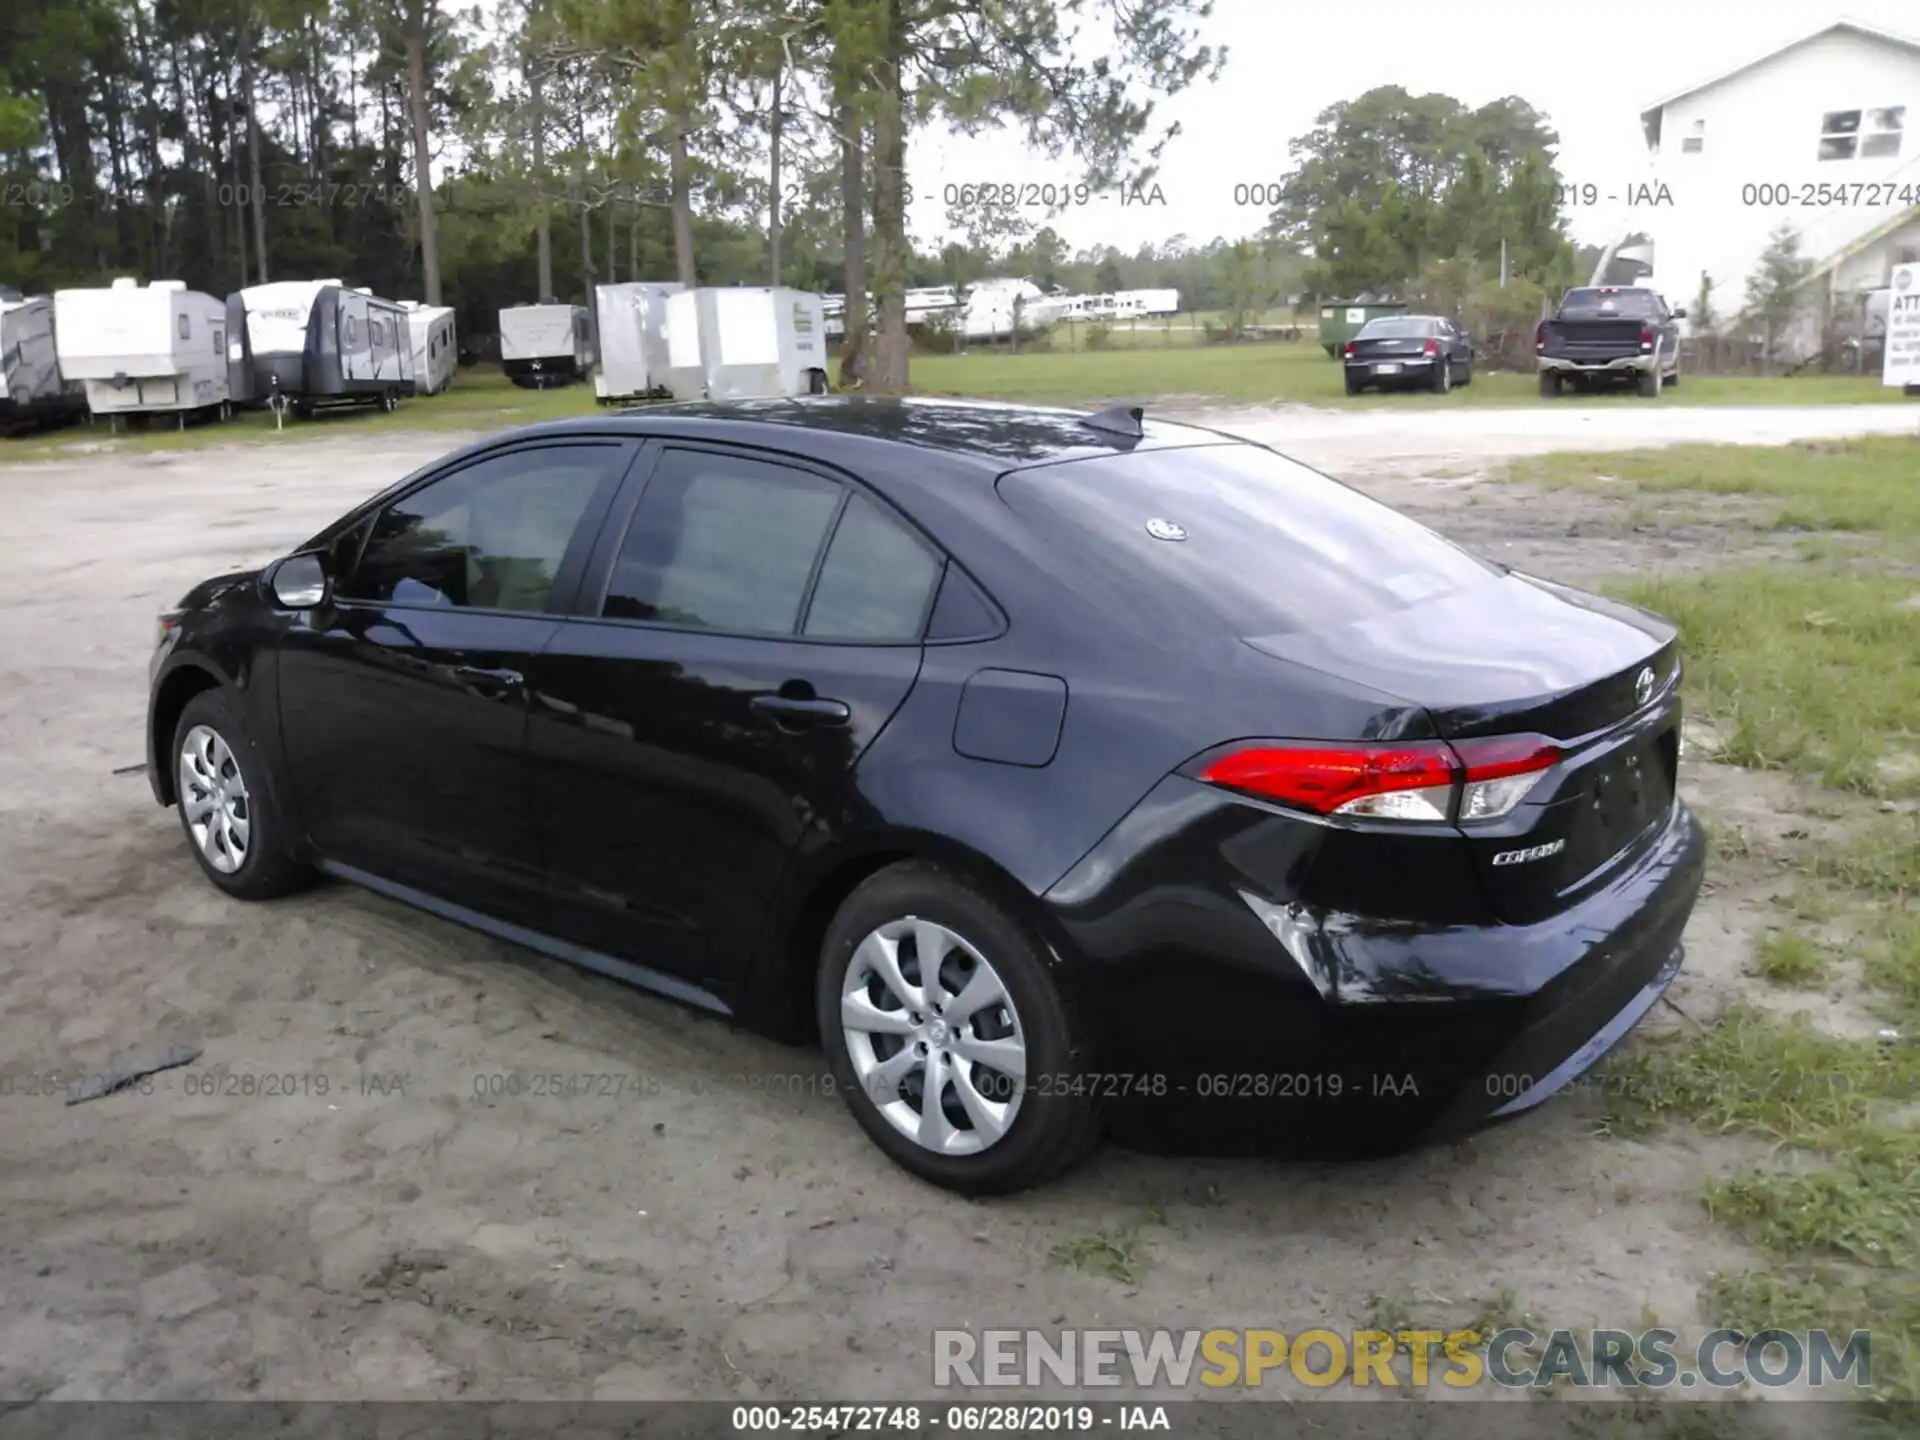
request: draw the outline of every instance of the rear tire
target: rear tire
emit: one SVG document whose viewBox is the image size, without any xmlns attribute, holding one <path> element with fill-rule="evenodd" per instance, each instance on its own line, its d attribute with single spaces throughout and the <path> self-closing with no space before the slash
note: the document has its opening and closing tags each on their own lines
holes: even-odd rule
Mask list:
<svg viewBox="0 0 1920 1440">
<path fill-rule="evenodd" d="M 825 371 L 815 369 L 808 372 L 808 385 L 807 394 L 812 395 L 824 395 L 828 393 L 828 381 Z"/>
<path fill-rule="evenodd" d="M 1451 362 L 1443 356 L 1437 362 L 1429 382 L 1429 387 L 1434 393 L 1443 394 L 1449 393 L 1452 387 L 1452 369 Z"/>
<path fill-rule="evenodd" d="M 1636 378 L 1636 388 L 1639 395 L 1648 398 L 1658 398 L 1662 387 L 1659 373 L 1655 371 L 1642 371 Z"/>
<path fill-rule="evenodd" d="M 213 689 L 198 694 L 184 707 L 171 740 L 170 758 L 176 786 L 176 806 L 188 844 L 207 879 L 228 895 L 248 901 L 271 899 L 310 884 L 314 873 L 292 850 L 288 824 L 272 789 L 268 768 L 248 729 L 239 703 L 232 690 Z"/>
<path fill-rule="evenodd" d="M 1052 954 L 1030 927 L 968 879 L 939 865 L 908 861 L 882 870 L 861 884 L 841 906 L 823 941 L 816 997 L 821 1036 L 838 1087 L 861 1129 L 897 1164 L 931 1183 L 967 1195 L 1006 1194 L 1045 1183 L 1085 1156 L 1100 1138 L 1097 1106 L 1073 1082 L 1088 1058 L 1081 1030 L 1051 976 Z M 922 941 L 934 949 L 935 991 L 922 989 Z M 929 1107 L 925 1087 L 929 1066 L 938 1070 L 940 1103 Z M 976 1008 L 956 1010 L 970 995 Z"/>
<path fill-rule="evenodd" d="M 1553 398 L 1561 395 L 1563 388 L 1563 381 L 1561 375 L 1550 373 L 1542 373 L 1539 378 L 1539 394 L 1544 398 Z"/>
<path fill-rule="evenodd" d="M 1364 386 L 1350 374 L 1345 377 L 1345 393 L 1351 397 L 1362 393 Z"/>
</svg>

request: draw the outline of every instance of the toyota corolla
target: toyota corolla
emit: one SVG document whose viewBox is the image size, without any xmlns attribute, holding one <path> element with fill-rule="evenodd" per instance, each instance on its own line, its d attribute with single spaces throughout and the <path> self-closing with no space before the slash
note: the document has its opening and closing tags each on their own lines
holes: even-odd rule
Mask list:
<svg viewBox="0 0 1920 1440">
<path fill-rule="evenodd" d="M 1590 1070 L 1671 984 L 1703 869 L 1702 831 L 1676 794 L 1681 668 L 1674 627 L 1652 614 L 1476 558 L 1406 517 L 1261 445 L 1118 408 L 1096 414 L 955 402 L 834 398 L 664 407 L 531 428 L 485 440 L 400 481 L 262 570 L 205 581 L 160 620 L 147 729 L 150 782 L 209 881 L 237 899 L 268 899 L 327 874 L 795 1042 L 821 1042 L 852 1116 L 889 1157 L 928 1180 L 973 1194 L 1014 1190 L 1054 1176 L 1106 1135 L 1177 1151 L 1289 1146 L 1375 1152 L 1462 1134 L 1531 1109 Z"/>
</svg>

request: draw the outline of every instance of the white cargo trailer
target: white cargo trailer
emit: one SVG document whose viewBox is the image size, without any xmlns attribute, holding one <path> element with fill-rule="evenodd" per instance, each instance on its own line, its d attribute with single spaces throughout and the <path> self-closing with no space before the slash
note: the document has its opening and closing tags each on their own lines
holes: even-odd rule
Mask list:
<svg viewBox="0 0 1920 1440">
<path fill-rule="evenodd" d="M 414 383 L 411 343 L 407 310 L 362 288 L 347 288 L 338 279 L 275 282 L 238 291 L 227 299 L 229 371 L 236 401 L 288 405 L 303 418 L 323 406 L 371 404 L 391 413 Z"/>
<path fill-rule="evenodd" d="M 594 358 L 587 308 L 555 302 L 520 304 L 499 311 L 500 356 L 504 372 L 517 385 L 527 388 L 544 388 L 572 383 L 586 377 Z"/>
<path fill-rule="evenodd" d="M 86 390 L 82 382 L 65 380 L 60 373 L 55 336 L 55 307 L 51 296 L 26 297 L 12 287 L 0 286 L 0 431 L 61 422 L 87 414 Z"/>
<path fill-rule="evenodd" d="M 226 346 L 226 307 L 215 297 L 187 289 L 183 281 L 162 280 L 143 287 L 131 277 L 120 277 L 108 288 L 59 289 L 54 296 L 54 333 L 61 376 L 85 384 L 88 407 L 96 414 L 175 414 L 183 427 L 188 414 L 227 414 L 230 396 Z"/>
<path fill-rule="evenodd" d="M 731 399 L 778 397 L 826 393 L 828 380 L 822 296 L 787 288 L 737 287 L 685 291 L 668 297 L 669 390 L 676 399 L 700 398 Z"/>
<path fill-rule="evenodd" d="M 456 312 L 450 307 L 429 305 L 415 301 L 401 301 L 400 305 L 406 311 L 414 395 L 430 395 L 442 392 L 451 384 L 458 366 Z"/>
<path fill-rule="evenodd" d="M 598 350 L 594 379 L 596 398 L 602 405 L 666 395 L 669 358 L 665 334 L 667 298 L 686 289 L 678 282 L 629 282 L 596 286 L 595 301 Z"/>
</svg>

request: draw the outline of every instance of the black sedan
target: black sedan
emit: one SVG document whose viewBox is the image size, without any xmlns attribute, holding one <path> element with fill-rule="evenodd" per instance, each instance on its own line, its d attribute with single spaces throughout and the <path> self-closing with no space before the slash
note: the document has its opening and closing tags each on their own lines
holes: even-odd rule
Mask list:
<svg viewBox="0 0 1920 1440">
<path fill-rule="evenodd" d="M 1118 409 L 1096 415 L 954 402 L 835 399 L 676 406 L 538 426 L 487 440 L 405 478 L 263 570 L 205 581 L 160 620 L 147 733 L 150 779 L 209 881 L 243 900 L 280 896 L 322 872 L 793 1041 L 819 1040 L 856 1121 L 900 1165 L 962 1192 L 1011 1191 L 1059 1172 L 1104 1134 L 1162 1148 L 1391 1150 L 1523 1112 L 1576 1080 L 1646 1012 L 1673 978 L 1702 873 L 1703 835 L 1675 793 L 1680 667 L 1673 627 L 1651 614 L 1476 559 L 1413 521 L 1260 445 Z"/>
<path fill-rule="evenodd" d="M 1346 394 L 1357 395 L 1370 385 L 1378 389 L 1417 387 L 1447 394 L 1455 384 L 1471 384 L 1473 352 L 1470 335 L 1443 317 L 1427 315 L 1393 315 L 1370 320 L 1342 350 Z"/>
</svg>

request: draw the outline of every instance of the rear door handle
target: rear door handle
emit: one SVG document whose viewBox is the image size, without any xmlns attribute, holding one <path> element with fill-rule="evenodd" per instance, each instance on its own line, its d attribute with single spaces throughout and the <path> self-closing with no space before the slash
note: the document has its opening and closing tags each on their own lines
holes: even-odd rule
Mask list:
<svg viewBox="0 0 1920 1440">
<path fill-rule="evenodd" d="M 502 690 L 516 690 L 524 685 L 524 677 L 520 672 L 510 669 L 497 669 L 462 665 L 454 667 L 452 674 L 461 682 L 481 689 Z"/>
<path fill-rule="evenodd" d="M 778 724 L 788 727 L 807 725 L 836 726 L 847 724 L 851 714 L 849 706 L 837 700 L 812 698 L 805 699 L 773 694 L 754 695 L 751 702 L 756 709 L 768 715 Z"/>
</svg>

